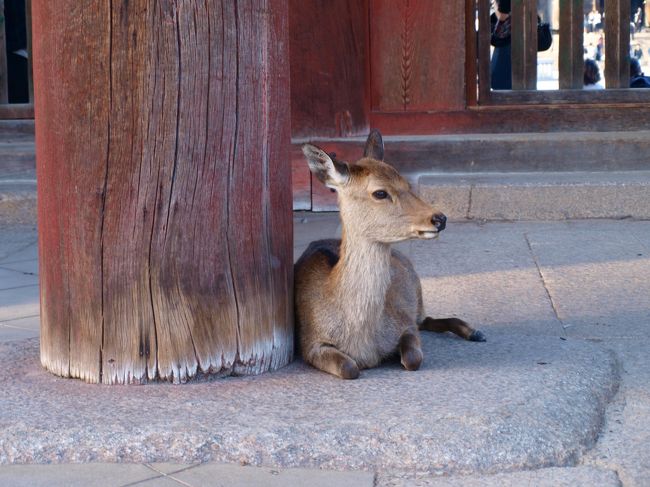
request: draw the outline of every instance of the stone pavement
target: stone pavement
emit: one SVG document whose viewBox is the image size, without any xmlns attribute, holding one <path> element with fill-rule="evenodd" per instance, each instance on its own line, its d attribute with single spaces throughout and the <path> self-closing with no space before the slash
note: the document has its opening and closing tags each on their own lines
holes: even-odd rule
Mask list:
<svg viewBox="0 0 650 487">
<path fill-rule="evenodd" d="M 559 222 L 493 223 L 451 223 L 438 241 L 400 243 L 422 277 L 426 310 L 434 316 L 461 316 L 481 328 L 488 337 L 488 343 L 468 343 L 450 336 L 425 334 L 425 361 L 422 370 L 411 374 L 394 363 L 363 372 L 359 381 L 341 381 L 296 362 L 278 372 L 257 377 L 198 381 L 187 385 L 97 386 L 56 378 L 43 371 L 38 364 L 38 305 L 36 235 L 33 224 L 0 224 L 0 394 L 0 485 L 207 485 L 550 486 L 650 486 L 650 347 L 646 340 L 650 323 L 650 221 L 587 220 Z M 296 214 L 295 257 L 313 240 L 338 233 L 337 215 Z"/>
</svg>

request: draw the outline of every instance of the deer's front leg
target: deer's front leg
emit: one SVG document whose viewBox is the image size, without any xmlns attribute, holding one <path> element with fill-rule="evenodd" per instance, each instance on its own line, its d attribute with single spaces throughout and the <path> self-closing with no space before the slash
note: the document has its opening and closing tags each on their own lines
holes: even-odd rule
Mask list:
<svg viewBox="0 0 650 487">
<path fill-rule="evenodd" d="M 305 360 L 315 367 L 321 370 L 344 379 L 357 379 L 360 373 L 359 368 L 353 359 L 332 345 L 326 344 L 318 344 L 313 347 Z"/>
<path fill-rule="evenodd" d="M 402 334 L 400 338 L 398 347 L 402 364 L 406 370 L 413 371 L 418 370 L 423 360 L 423 356 L 420 339 L 417 327 L 413 326 L 406 329 Z"/>
</svg>

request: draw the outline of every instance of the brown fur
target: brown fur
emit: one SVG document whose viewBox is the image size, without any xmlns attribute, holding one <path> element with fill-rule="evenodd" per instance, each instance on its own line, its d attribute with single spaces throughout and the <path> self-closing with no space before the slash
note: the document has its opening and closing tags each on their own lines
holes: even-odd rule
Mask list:
<svg viewBox="0 0 650 487">
<path fill-rule="evenodd" d="M 407 182 L 394 168 L 370 156 L 384 157 L 380 132 L 374 131 L 369 136 L 363 159 L 351 164 L 333 160 L 320 148 L 307 144 L 302 147 L 312 171 L 324 184 L 336 190 L 338 194 L 343 233 L 341 240 L 314 241 L 295 264 L 295 303 L 299 345 L 304 359 L 313 366 L 342 378 L 351 379 L 358 377 L 360 369 L 376 366 L 383 360 L 399 352 L 403 366 L 408 370 L 418 370 L 423 358 L 418 328 L 436 331 L 451 331 L 471 340 L 483 341 L 483 335 L 458 319 L 434 320 L 424 315 L 420 281 L 409 260 L 401 253 L 390 248 L 390 243 L 415 238 L 432 238 L 437 235 L 442 215 L 415 195 Z M 378 191 L 386 193 L 388 198 L 378 198 Z"/>
</svg>

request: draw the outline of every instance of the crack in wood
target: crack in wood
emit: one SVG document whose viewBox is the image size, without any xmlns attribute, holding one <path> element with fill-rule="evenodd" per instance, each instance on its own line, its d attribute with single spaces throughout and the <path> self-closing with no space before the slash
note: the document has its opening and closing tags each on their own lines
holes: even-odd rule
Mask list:
<svg viewBox="0 0 650 487">
<path fill-rule="evenodd" d="M 235 356 L 233 360 L 233 369 L 240 360 L 241 328 L 241 315 L 234 270 L 232 263 L 233 259 L 232 250 L 232 246 L 230 240 L 230 205 L 231 195 L 234 194 L 232 174 L 238 146 L 240 95 L 239 91 L 240 75 L 240 56 L 239 35 L 240 31 L 238 5 L 236 0 L 234 3 L 235 25 L 235 60 L 236 64 L 235 77 L 235 118 L 232 155 L 229 160 L 228 169 L 228 193 L 226 197 L 226 236 L 225 240 L 226 244 L 228 259 L 228 265 L 231 278 L 236 315 L 236 347 Z"/>
<path fill-rule="evenodd" d="M 108 30 L 109 42 L 108 67 L 109 71 L 109 82 L 107 128 L 107 140 L 105 169 L 102 193 L 101 193 L 100 226 L 100 262 L 101 316 L 101 339 L 99 351 L 99 361 L 98 382 L 103 383 L 103 350 L 105 337 L 104 336 L 105 329 L 104 274 L 105 264 L 104 259 L 105 211 L 108 186 L 108 173 L 110 157 L 111 139 L 111 115 L 113 91 L 113 73 L 112 69 L 113 51 L 113 31 L 112 27 L 113 19 L 113 0 L 109 0 L 109 26 Z"/>
</svg>

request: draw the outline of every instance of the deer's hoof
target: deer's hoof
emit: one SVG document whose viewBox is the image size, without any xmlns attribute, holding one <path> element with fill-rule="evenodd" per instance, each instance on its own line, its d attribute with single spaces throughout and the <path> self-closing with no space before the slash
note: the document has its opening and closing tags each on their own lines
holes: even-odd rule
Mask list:
<svg viewBox="0 0 650 487">
<path fill-rule="evenodd" d="M 487 342 L 486 337 L 480 330 L 476 330 L 469 336 L 468 341 L 479 342 Z"/>
<path fill-rule="evenodd" d="M 348 360 L 341 365 L 340 376 L 343 379 L 356 379 L 359 377 L 360 373 L 358 366 L 352 360 Z"/>
<path fill-rule="evenodd" d="M 423 360 L 423 355 L 420 349 L 412 348 L 403 352 L 401 358 L 401 362 L 405 369 L 409 371 L 415 371 L 419 369 L 421 364 Z"/>
</svg>

